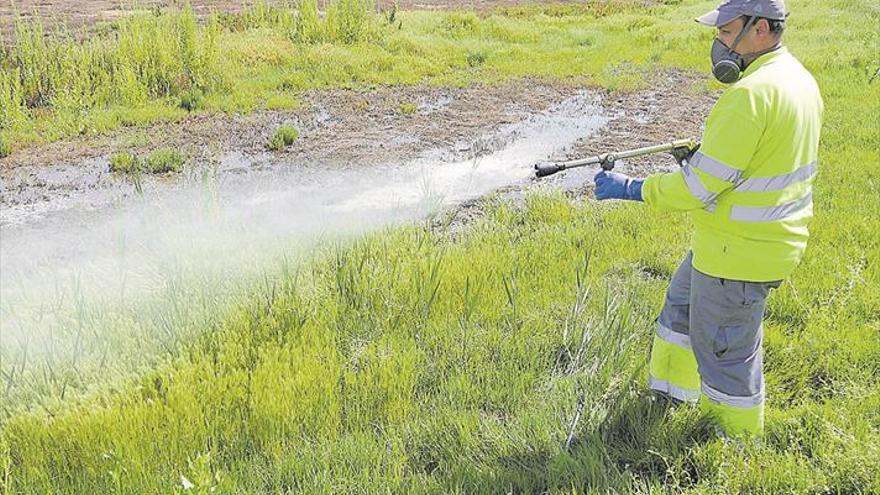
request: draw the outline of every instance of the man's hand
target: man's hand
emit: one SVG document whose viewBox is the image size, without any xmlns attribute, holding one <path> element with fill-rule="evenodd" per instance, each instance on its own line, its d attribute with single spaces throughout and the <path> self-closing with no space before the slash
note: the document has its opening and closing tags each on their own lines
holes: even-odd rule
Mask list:
<svg viewBox="0 0 880 495">
<path fill-rule="evenodd" d="M 608 172 L 604 170 L 596 174 L 594 179 L 596 187 L 595 192 L 596 198 L 600 200 L 611 199 L 620 199 L 642 201 L 641 189 L 643 181 L 642 179 L 634 179 L 624 174 L 613 172 Z"/>
<path fill-rule="evenodd" d="M 676 148 L 671 151 L 671 153 L 681 167 L 683 167 L 686 163 L 690 163 L 694 155 L 700 148 L 700 143 L 697 143 L 695 147 L 691 148 L 684 147 L 682 148 Z"/>
</svg>

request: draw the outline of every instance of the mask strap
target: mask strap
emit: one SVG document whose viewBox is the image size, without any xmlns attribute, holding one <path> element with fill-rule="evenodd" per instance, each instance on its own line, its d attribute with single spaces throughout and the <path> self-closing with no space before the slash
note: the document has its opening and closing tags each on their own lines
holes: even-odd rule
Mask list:
<svg viewBox="0 0 880 495">
<path fill-rule="evenodd" d="M 737 36 L 729 49 L 730 52 L 733 53 L 738 44 L 748 31 L 755 22 L 756 22 L 757 18 L 756 16 L 750 16 L 748 20 L 744 25 L 740 32 Z"/>
</svg>

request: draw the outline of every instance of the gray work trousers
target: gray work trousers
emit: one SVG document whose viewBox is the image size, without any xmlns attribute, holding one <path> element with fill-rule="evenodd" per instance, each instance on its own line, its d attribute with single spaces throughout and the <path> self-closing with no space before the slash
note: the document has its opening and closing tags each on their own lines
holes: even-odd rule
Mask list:
<svg viewBox="0 0 880 495">
<path fill-rule="evenodd" d="M 703 274 L 692 267 L 692 253 L 689 252 L 675 273 L 667 292 L 664 306 L 657 320 L 656 335 L 652 357 L 649 387 L 685 401 L 695 401 L 701 394 L 715 404 L 736 408 L 752 408 L 763 405 L 764 395 L 762 339 L 763 335 L 762 321 L 768 293 L 782 282 L 752 282 L 723 279 Z M 681 360 L 681 356 L 689 357 L 690 353 L 683 353 L 686 348 L 692 349 L 696 362 L 696 370 L 688 369 L 694 366 L 670 361 Z M 693 372 L 698 372 L 699 391 L 695 390 L 697 379 Z"/>
</svg>

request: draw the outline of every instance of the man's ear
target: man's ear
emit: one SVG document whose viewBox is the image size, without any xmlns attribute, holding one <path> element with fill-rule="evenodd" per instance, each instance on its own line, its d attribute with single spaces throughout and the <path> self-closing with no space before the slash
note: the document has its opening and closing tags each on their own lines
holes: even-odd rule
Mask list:
<svg viewBox="0 0 880 495">
<path fill-rule="evenodd" d="M 769 34 L 770 30 L 769 22 L 766 19 L 762 18 L 755 23 L 754 27 L 757 35 L 763 36 Z"/>
</svg>

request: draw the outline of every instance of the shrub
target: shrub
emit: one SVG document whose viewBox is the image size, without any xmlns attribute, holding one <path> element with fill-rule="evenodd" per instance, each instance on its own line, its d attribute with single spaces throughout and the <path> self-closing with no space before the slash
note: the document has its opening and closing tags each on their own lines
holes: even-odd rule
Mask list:
<svg viewBox="0 0 880 495">
<path fill-rule="evenodd" d="M 280 151 L 282 150 L 294 142 L 298 137 L 298 132 L 296 128 L 288 124 L 284 124 L 277 129 L 267 143 L 267 148 L 274 151 Z"/>
</svg>

